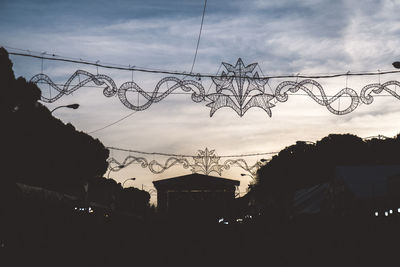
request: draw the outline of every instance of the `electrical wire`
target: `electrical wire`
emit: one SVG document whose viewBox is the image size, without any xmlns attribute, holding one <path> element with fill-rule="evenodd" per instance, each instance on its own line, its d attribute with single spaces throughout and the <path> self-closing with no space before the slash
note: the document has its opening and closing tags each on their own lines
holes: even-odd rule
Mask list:
<svg viewBox="0 0 400 267">
<path fill-rule="evenodd" d="M 213 78 L 220 78 L 221 75 L 210 74 L 204 73 L 190 73 L 179 71 L 161 70 L 153 69 L 149 69 L 134 67 L 126 67 L 118 66 L 115 64 L 101 64 L 97 61 L 98 62 L 93 62 L 75 59 L 62 58 L 56 55 L 51 55 L 51 57 L 42 55 L 34 55 L 30 54 L 13 52 L 9 52 L 10 55 L 29 57 L 45 60 L 57 61 L 73 63 L 88 65 L 109 69 L 133 71 L 148 73 L 160 74 L 177 75 L 193 77 L 200 78 L 204 77 Z M 400 70 L 390 70 L 386 71 L 366 72 L 350 72 L 333 74 L 319 75 L 303 75 L 293 74 L 271 75 L 255 77 L 251 77 L 252 79 L 257 80 L 271 79 L 292 78 L 314 79 L 333 78 L 341 77 L 346 76 L 376 76 L 388 74 L 400 73 Z M 248 76 L 230 75 L 228 77 L 239 78 L 249 78 Z"/>
<path fill-rule="evenodd" d="M 198 37 L 197 43 L 195 51 L 195 55 L 194 56 L 192 65 L 190 73 L 194 72 L 193 71 L 193 70 L 195 63 L 198 51 L 200 41 L 203 25 L 205 13 L 206 10 L 207 0 L 205 0 L 204 5 L 202 17 L 201 24 Z"/>
<path fill-rule="evenodd" d="M 129 149 L 120 148 L 114 147 L 106 147 L 107 149 L 121 151 L 125 152 L 141 154 L 150 155 L 155 155 L 173 157 L 196 157 L 199 155 L 192 155 L 178 154 L 174 154 L 158 152 L 147 152 Z M 266 155 L 273 155 L 278 153 L 280 152 L 262 152 L 260 153 L 241 154 L 239 155 L 229 155 L 217 156 L 221 158 L 241 157 L 261 156 Z"/>
<path fill-rule="evenodd" d="M 138 111 L 135 111 L 125 116 L 120 119 L 100 128 L 92 131 L 90 132 L 88 132 L 88 134 L 92 134 L 100 131 L 110 127 L 118 123 L 135 114 Z"/>
<path fill-rule="evenodd" d="M 148 155 L 156 155 L 160 156 L 177 157 L 184 158 L 188 157 L 192 158 L 194 157 L 198 157 L 198 155 L 178 154 L 167 153 L 159 152 L 148 152 L 130 149 L 123 148 L 119 148 L 110 146 L 105 148 L 108 148 L 106 149 L 125 152 L 141 154 Z M 275 155 L 279 153 L 281 151 L 276 151 L 278 152 L 266 152 L 254 153 L 227 155 L 219 156 L 217 157 L 224 158 L 234 158 L 249 157 L 258 156 L 271 155 Z M 365 141 L 367 141 L 373 139 L 379 139 L 381 140 L 393 138 L 395 137 L 388 137 L 383 135 L 379 135 L 377 136 L 372 136 L 361 138 Z M 303 141 L 311 144 L 315 144 L 315 142 L 309 141 Z"/>
</svg>

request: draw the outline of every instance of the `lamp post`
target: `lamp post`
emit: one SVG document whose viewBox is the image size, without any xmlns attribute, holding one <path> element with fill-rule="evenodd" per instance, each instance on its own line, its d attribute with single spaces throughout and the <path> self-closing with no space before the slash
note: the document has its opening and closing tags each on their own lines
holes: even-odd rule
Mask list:
<svg viewBox="0 0 400 267">
<path fill-rule="evenodd" d="M 124 187 L 125 182 L 129 181 L 130 180 L 134 181 L 135 180 L 137 179 L 135 178 L 129 178 L 125 180 L 124 180 L 122 184 L 123 189 Z"/>
<path fill-rule="evenodd" d="M 119 170 L 125 167 L 125 165 L 116 165 L 118 166 L 111 167 L 109 170 L 109 171 L 107 175 L 107 179 L 109 179 L 110 172 L 113 171 L 115 170 L 113 169 L 118 169 Z"/>
<path fill-rule="evenodd" d="M 400 69 L 400 62 L 398 61 L 394 62 L 392 64 L 394 68 Z"/>
<path fill-rule="evenodd" d="M 79 108 L 79 104 L 75 104 L 77 103 L 73 104 L 59 106 L 57 107 L 52 110 L 51 109 L 51 113 L 50 111 L 51 115 L 54 111 L 60 108 L 64 108 L 62 107 L 73 109 L 77 109 Z"/>
</svg>

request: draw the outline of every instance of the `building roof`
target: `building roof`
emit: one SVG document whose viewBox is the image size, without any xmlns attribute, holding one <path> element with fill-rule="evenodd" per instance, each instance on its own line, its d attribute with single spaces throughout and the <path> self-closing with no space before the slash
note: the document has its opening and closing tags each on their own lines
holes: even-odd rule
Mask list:
<svg viewBox="0 0 400 267">
<path fill-rule="evenodd" d="M 192 188 L 207 187 L 211 186 L 216 187 L 224 187 L 239 186 L 241 181 L 224 178 L 206 175 L 195 173 L 192 174 L 175 177 L 154 181 L 152 182 L 156 188 L 164 187 L 172 188 L 179 187 Z"/>
</svg>

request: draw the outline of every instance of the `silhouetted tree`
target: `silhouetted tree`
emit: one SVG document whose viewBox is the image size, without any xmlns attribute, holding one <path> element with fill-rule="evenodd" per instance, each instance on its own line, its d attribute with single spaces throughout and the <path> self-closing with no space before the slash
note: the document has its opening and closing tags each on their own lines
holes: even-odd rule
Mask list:
<svg viewBox="0 0 400 267">
<path fill-rule="evenodd" d="M 128 188 L 124 188 L 121 193 L 121 209 L 122 209 L 129 212 L 135 212 L 135 213 L 144 215 L 149 207 L 150 194 L 146 191 L 138 189 L 139 188 L 130 187 Z"/>
<path fill-rule="evenodd" d="M 359 137 L 349 134 L 330 134 L 313 144 L 302 142 L 298 142 L 294 145 L 287 147 L 281 151 L 275 156 L 264 166 L 259 169 L 257 175 L 257 182 L 253 187 L 251 192 L 262 205 L 274 209 L 276 213 L 284 215 L 288 206 L 292 200 L 294 192 L 299 189 L 313 185 L 332 181 L 335 175 L 335 168 L 340 165 L 395 164 L 400 164 L 400 158 L 397 156 L 400 150 L 400 136 L 383 140 L 374 138 L 370 140 L 365 141 Z"/>
<path fill-rule="evenodd" d="M 1 141 L 3 174 L 0 179 L 4 182 L 6 180 L 42 186 L 47 188 L 78 193 L 82 191 L 82 182 L 91 177 L 100 176 L 106 171 L 109 152 L 99 140 L 93 138 L 85 133 L 77 131 L 71 124 L 66 124 L 52 116 L 49 110 L 39 102 L 41 91 L 35 84 L 28 82 L 23 78 L 16 79 L 12 70 L 12 64 L 5 49 L 0 47 L 0 84 L 2 96 L 0 100 L 0 116 L 2 124 L 2 137 Z"/>
</svg>

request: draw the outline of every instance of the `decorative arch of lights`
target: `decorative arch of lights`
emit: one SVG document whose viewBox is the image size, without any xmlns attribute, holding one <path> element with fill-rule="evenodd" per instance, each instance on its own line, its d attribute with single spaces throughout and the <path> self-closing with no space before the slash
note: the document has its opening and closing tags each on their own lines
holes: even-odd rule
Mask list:
<svg viewBox="0 0 400 267">
<path fill-rule="evenodd" d="M 41 101 L 51 103 L 91 83 L 103 88 L 103 94 L 107 97 L 117 96 L 122 104 L 131 110 L 142 111 L 159 102 L 177 90 L 181 90 L 191 95 L 191 100 L 197 103 L 206 102 L 206 106 L 210 108 L 210 118 L 218 110 L 225 107 L 230 108 L 236 112 L 239 116 L 243 116 L 249 109 L 257 107 L 262 109 L 271 117 L 271 110 L 277 102 L 287 102 L 289 95 L 302 91 L 320 105 L 326 107 L 328 111 L 336 115 L 344 115 L 352 112 L 362 103 L 369 105 L 374 101 L 373 93 L 377 95 L 385 92 L 400 100 L 400 96 L 396 91 L 396 87 L 400 86 L 400 82 L 393 80 L 382 83 L 374 83 L 364 86 L 359 93 L 347 86 L 332 96 L 327 95 L 322 85 L 314 79 L 308 78 L 299 81 L 298 76 L 296 81 L 282 81 L 273 90 L 268 83 L 270 78 L 260 76 L 256 69 L 258 62 L 247 65 L 239 58 L 234 66 L 225 62 L 221 65 L 226 69 L 219 75 L 211 76 L 201 75 L 197 76 L 189 75 L 182 79 L 173 76 L 162 78 L 156 85 L 152 92 L 145 91 L 134 81 L 125 82 L 118 87 L 111 77 L 101 74 L 93 74 L 84 70 L 78 70 L 60 87 L 52 81 L 50 77 L 42 73 L 33 76 L 30 81 L 36 84 L 47 84 L 57 92 L 55 96 L 49 97 L 42 96 Z M 213 92 L 208 94 L 200 81 L 200 77 L 211 77 Z M 145 104 L 133 103 L 128 99 L 127 93 L 136 93 L 145 99 Z M 334 105 L 332 104 L 342 98 L 347 98 L 346 106 Z M 317 88 L 317 95 L 312 91 Z M 167 90 L 161 90 L 166 86 Z"/>
<path fill-rule="evenodd" d="M 181 166 L 185 169 L 189 169 L 193 173 L 201 173 L 207 175 L 215 173 L 221 176 L 224 170 L 229 170 L 231 166 L 240 168 L 247 172 L 246 176 L 248 176 L 255 180 L 257 170 L 267 162 L 267 159 L 263 159 L 258 161 L 252 165 L 247 163 L 246 160 L 239 157 L 261 156 L 278 154 L 277 152 L 273 152 L 250 154 L 241 155 L 219 156 L 216 155 L 215 150 L 210 150 L 206 148 L 203 150 L 198 150 L 198 155 L 182 155 L 159 153 L 150 153 L 132 150 L 109 147 L 107 149 L 147 155 L 170 156 L 162 163 L 155 160 L 149 160 L 144 156 L 139 157 L 130 155 L 126 157 L 123 161 L 119 161 L 113 157 L 108 158 L 109 168 L 108 166 L 109 171 L 116 172 L 132 164 L 138 164 L 143 168 L 147 168 L 154 174 L 160 174 L 172 167 L 177 166 Z M 223 162 L 220 162 L 222 157 L 229 158 Z"/>
<path fill-rule="evenodd" d="M 109 172 L 117 172 L 133 164 L 138 164 L 143 168 L 147 168 L 154 174 L 160 174 L 170 168 L 177 166 L 181 166 L 185 169 L 189 169 L 193 173 L 200 173 L 208 175 L 215 173 L 221 176 L 224 170 L 228 170 L 232 167 L 239 167 L 247 174 L 241 174 L 251 177 L 255 181 L 257 170 L 269 162 L 271 158 L 267 159 L 262 158 L 252 165 L 247 163 L 244 157 L 270 157 L 279 153 L 280 152 L 269 152 L 235 155 L 217 156 L 214 150 L 210 150 L 207 148 L 198 151 L 197 155 L 170 154 L 155 152 L 148 152 L 112 147 L 108 147 L 106 148 L 112 151 L 116 151 L 129 152 L 130 154 L 123 161 L 119 161 L 113 157 L 108 158 L 108 168 Z M 384 140 L 392 138 L 382 135 L 363 137 L 364 141 L 376 139 L 379 140 Z M 162 163 L 155 160 L 148 160 L 145 156 L 160 156 L 169 157 Z M 309 141 L 300 141 L 310 144 L 316 144 L 315 142 Z M 145 155 L 141 157 L 131 155 L 132 153 Z M 220 162 L 222 158 L 230 158 L 222 162 Z"/>
</svg>

